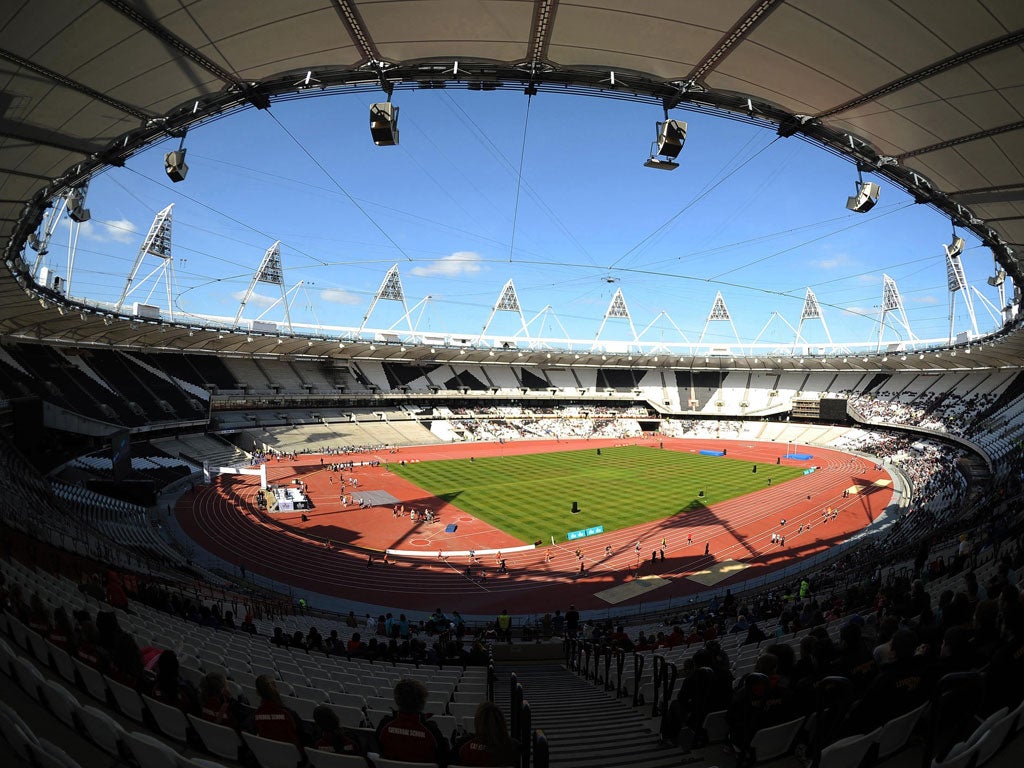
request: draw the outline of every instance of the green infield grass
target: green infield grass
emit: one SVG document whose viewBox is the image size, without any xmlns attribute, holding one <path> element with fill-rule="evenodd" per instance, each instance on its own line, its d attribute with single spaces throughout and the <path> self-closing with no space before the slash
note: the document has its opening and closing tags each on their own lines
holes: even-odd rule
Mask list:
<svg viewBox="0 0 1024 768">
<path fill-rule="evenodd" d="M 766 488 L 770 477 L 773 485 L 801 476 L 803 468 L 771 464 L 753 464 L 747 461 L 639 446 L 626 446 L 576 451 L 423 462 L 405 464 L 390 463 L 390 470 L 427 491 L 525 542 L 565 542 L 567 532 L 600 525 L 606 532 L 677 515 L 685 515 L 709 505 Z M 578 502 L 579 514 L 571 514 L 572 502 Z"/>
</svg>

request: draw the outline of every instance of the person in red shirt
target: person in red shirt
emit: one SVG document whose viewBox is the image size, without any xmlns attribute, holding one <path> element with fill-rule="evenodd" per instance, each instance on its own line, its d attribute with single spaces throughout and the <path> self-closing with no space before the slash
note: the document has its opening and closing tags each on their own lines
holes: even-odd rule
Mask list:
<svg viewBox="0 0 1024 768">
<path fill-rule="evenodd" d="M 448 763 L 449 744 L 436 725 L 423 712 L 429 694 L 422 682 L 405 678 L 395 684 L 394 693 L 397 715 L 383 718 L 376 729 L 381 758 L 414 762 L 435 762 L 442 766 Z"/>
<path fill-rule="evenodd" d="M 42 637 L 48 636 L 52 627 L 50 612 L 43 602 L 42 599 L 38 593 L 33 593 L 30 599 L 30 610 L 29 619 L 27 623 L 28 628 L 35 632 Z"/>
<path fill-rule="evenodd" d="M 166 704 L 177 707 L 185 713 L 198 714 L 199 708 L 194 688 L 180 677 L 180 664 L 176 654 L 173 650 L 164 650 L 157 656 L 154 668 L 156 678 L 151 694 L 153 698 Z"/>
<path fill-rule="evenodd" d="M 510 766 L 520 764 L 521 748 L 519 742 L 509 736 L 504 716 L 498 706 L 491 702 L 482 702 L 477 709 L 474 720 L 474 733 L 461 741 L 454 747 L 454 757 L 459 765 L 472 766 Z"/>
<path fill-rule="evenodd" d="M 342 729 L 338 716 L 331 708 L 321 704 L 313 710 L 313 720 L 320 732 L 320 736 L 313 747 L 318 750 L 343 754 L 356 755 L 364 754 L 359 744 L 355 741 Z"/>
<path fill-rule="evenodd" d="M 204 720 L 238 730 L 238 702 L 232 697 L 224 675 L 217 673 L 209 673 L 202 680 L 200 684 L 200 717 Z"/>
<path fill-rule="evenodd" d="M 67 651 L 70 647 L 74 631 L 67 613 L 63 606 L 60 606 L 54 610 L 53 617 L 53 625 L 48 635 L 48 640 L 63 650 Z"/>
<path fill-rule="evenodd" d="M 366 645 L 362 642 L 360 633 L 356 632 L 351 637 L 346 646 L 346 651 L 349 656 L 362 657 L 366 652 Z"/>
<path fill-rule="evenodd" d="M 255 685 L 261 701 L 253 716 L 255 729 L 258 736 L 278 741 L 293 743 L 301 748 L 300 732 L 297 715 L 283 705 L 274 680 L 265 674 L 256 678 Z"/>
</svg>

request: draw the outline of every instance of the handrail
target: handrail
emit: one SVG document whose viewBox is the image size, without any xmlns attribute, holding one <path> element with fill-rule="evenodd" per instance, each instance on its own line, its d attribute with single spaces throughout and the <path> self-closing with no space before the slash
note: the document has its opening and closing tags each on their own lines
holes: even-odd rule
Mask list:
<svg viewBox="0 0 1024 768">
<path fill-rule="evenodd" d="M 617 649 L 615 653 L 616 657 L 616 683 L 615 692 L 616 698 L 623 696 L 624 692 L 622 682 L 623 672 L 625 664 L 626 652 L 622 649 Z"/>
<path fill-rule="evenodd" d="M 522 700 L 520 708 L 520 728 L 519 728 L 521 748 L 521 768 L 530 768 L 532 740 L 532 712 L 528 701 Z"/>
<path fill-rule="evenodd" d="M 518 733 L 520 729 L 520 723 L 521 707 L 524 697 L 522 685 L 517 682 L 513 672 L 512 681 L 510 703 L 510 717 L 511 725 L 510 730 L 514 733 Z"/>
<path fill-rule="evenodd" d="M 641 693 L 641 680 L 646 661 L 645 657 L 638 653 L 634 652 L 633 658 L 634 666 L 634 677 L 633 706 L 639 706 L 642 698 Z"/>
<path fill-rule="evenodd" d="M 604 690 L 608 691 L 614 689 L 614 684 L 611 678 L 611 665 L 613 654 L 613 649 L 609 646 L 605 646 L 603 649 L 604 663 L 603 680 L 604 686 Z"/>
<path fill-rule="evenodd" d="M 667 709 L 671 695 L 678 677 L 678 670 L 675 664 L 666 660 L 662 655 L 656 654 L 653 658 L 653 686 L 652 717 L 657 717 Z"/>
</svg>

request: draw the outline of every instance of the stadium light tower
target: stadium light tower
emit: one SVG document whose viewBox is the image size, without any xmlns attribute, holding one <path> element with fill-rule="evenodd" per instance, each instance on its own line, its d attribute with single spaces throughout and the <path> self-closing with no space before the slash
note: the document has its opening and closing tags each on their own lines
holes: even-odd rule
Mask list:
<svg viewBox="0 0 1024 768">
<path fill-rule="evenodd" d="M 964 239 L 956 235 L 955 230 L 950 245 L 944 245 L 947 273 L 947 283 L 949 295 L 949 344 L 952 345 L 954 336 L 955 299 L 958 292 L 963 299 L 971 324 L 971 330 L 974 336 L 978 336 L 978 329 L 971 291 L 967 282 L 961 258 L 965 245 Z"/>
</svg>

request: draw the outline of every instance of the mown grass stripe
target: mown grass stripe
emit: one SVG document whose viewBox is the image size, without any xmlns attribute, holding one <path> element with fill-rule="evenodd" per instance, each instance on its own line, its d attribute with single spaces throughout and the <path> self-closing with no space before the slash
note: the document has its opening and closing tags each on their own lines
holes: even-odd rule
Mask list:
<svg viewBox="0 0 1024 768">
<path fill-rule="evenodd" d="M 802 475 L 802 467 L 759 463 L 754 473 L 750 461 L 664 450 L 648 446 L 627 446 L 575 451 L 419 462 L 403 465 L 391 464 L 391 471 L 427 491 L 525 542 L 564 541 L 566 532 L 603 524 L 606 532 L 677 515 L 686 515 L 712 504 L 743 496 L 766 487 L 770 477 L 774 486 Z M 580 514 L 570 514 L 573 501 L 578 502 Z"/>
</svg>

